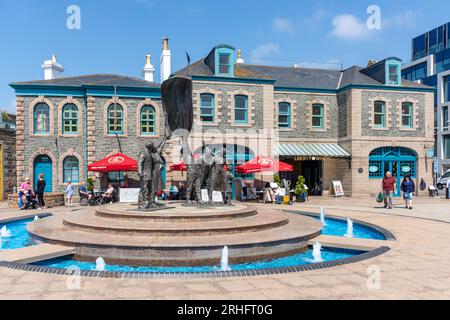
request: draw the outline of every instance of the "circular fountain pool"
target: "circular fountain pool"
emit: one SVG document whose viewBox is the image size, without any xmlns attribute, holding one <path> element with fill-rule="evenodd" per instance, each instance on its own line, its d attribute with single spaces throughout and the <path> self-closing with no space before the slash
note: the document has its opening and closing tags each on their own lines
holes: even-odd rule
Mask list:
<svg viewBox="0 0 450 320">
<path fill-rule="evenodd" d="M 69 272 L 79 270 L 82 275 L 92 276 L 123 277 L 129 275 L 168 275 L 172 274 L 183 275 L 211 276 L 250 275 L 292 272 L 329 267 L 364 260 L 386 252 L 389 248 L 384 246 L 369 252 L 330 248 L 324 247 L 321 252 L 323 262 L 314 262 L 311 248 L 299 253 L 278 258 L 266 259 L 245 263 L 231 263 L 228 272 L 221 272 L 219 259 L 217 265 L 189 266 L 135 266 L 116 264 L 106 264 L 104 271 L 96 271 L 96 263 L 87 261 L 78 261 L 69 256 L 60 258 L 42 261 L 27 265 L 4 262 L 0 262 L 2 266 L 45 272 L 60 272 L 65 269 Z M 1 229 L 5 224 L 12 236 L 2 240 L 2 250 L 22 248 L 21 247 L 33 245 L 33 241 L 26 230 L 27 226 L 34 219 L 28 219 L 0 225 Z M 354 236 L 363 238 L 380 240 L 386 238 L 386 234 L 375 228 L 359 223 L 354 223 Z M 326 225 L 321 231 L 322 235 L 343 236 L 346 230 L 346 221 L 336 218 L 326 218 Z"/>
</svg>

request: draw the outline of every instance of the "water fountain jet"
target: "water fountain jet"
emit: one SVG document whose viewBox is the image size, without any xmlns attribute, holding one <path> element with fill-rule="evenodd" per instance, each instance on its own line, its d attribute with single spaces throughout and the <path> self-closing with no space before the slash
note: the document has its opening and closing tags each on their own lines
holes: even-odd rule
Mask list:
<svg viewBox="0 0 450 320">
<path fill-rule="evenodd" d="M 6 226 L 3 226 L 1 230 L 0 231 L 0 237 L 9 237 L 11 236 L 11 232 L 8 230 Z"/>
<path fill-rule="evenodd" d="M 96 266 L 95 270 L 98 271 L 104 271 L 105 269 L 106 264 L 105 263 L 104 259 L 101 257 L 100 257 L 96 259 Z"/>
<path fill-rule="evenodd" d="M 344 236 L 346 237 L 353 238 L 353 221 L 349 218 L 347 218 L 347 230 L 345 235 Z"/>
<path fill-rule="evenodd" d="M 229 259 L 228 246 L 224 246 L 223 250 L 222 248 L 221 266 L 221 271 L 229 271 L 231 270 L 229 266 Z"/>
<path fill-rule="evenodd" d="M 325 213 L 324 208 L 321 208 L 320 211 L 320 219 L 321 223 L 325 226 L 326 225 L 325 218 Z"/>
</svg>

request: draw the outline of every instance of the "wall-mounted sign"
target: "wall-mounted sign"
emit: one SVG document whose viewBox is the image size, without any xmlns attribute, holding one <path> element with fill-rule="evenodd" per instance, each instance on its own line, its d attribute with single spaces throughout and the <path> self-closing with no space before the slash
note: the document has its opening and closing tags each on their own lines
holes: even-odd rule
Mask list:
<svg viewBox="0 0 450 320">
<path fill-rule="evenodd" d="M 428 158 L 433 158 L 435 154 L 434 152 L 434 148 L 429 148 L 426 153 Z"/>
<path fill-rule="evenodd" d="M 404 173 L 408 173 L 411 172 L 411 167 L 407 166 L 403 166 L 402 168 L 402 172 Z"/>
<path fill-rule="evenodd" d="M 369 172 L 371 173 L 375 173 L 379 171 L 379 167 L 377 166 L 370 166 L 369 168 Z"/>
</svg>

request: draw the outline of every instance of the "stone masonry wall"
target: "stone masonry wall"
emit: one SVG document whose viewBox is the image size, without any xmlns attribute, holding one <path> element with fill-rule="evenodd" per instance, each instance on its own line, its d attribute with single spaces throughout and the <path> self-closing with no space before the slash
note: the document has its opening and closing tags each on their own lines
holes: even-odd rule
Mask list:
<svg viewBox="0 0 450 320">
<path fill-rule="evenodd" d="M 0 129 L 0 144 L 2 147 L 2 168 L 0 168 L 2 170 L 3 190 L 3 199 L 7 199 L 7 194 L 13 192 L 16 185 L 16 137 L 14 131 L 8 130 Z"/>
</svg>

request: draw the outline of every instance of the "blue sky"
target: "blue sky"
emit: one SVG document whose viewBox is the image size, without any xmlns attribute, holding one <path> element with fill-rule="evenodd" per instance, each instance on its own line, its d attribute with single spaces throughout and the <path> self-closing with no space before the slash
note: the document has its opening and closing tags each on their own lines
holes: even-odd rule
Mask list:
<svg viewBox="0 0 450 320">
<path fill-rule="evenodd" d="M 200 0 L 178 1 L 162 0 L 20 0 L 8 1 L 0 0 L 0 39 L 2 46 L 0 52 L 0 108 L 15 112 L 14 93 L 8 84 L 15 81 L 42 79 L 41 63 L 55 53 L 65 69 L 66 76 L 94 73 L 115 73 L 139 77 L 145 61 L 145 53 L 152 53 L 156 77 L 159 82 L 159 60 L 162 36 L 169 36 L 172 53 L 172 72 L 182 67 L 186 64 L 186 50 L 194 61 L 207 54 L 214 44 L 227 43 L 241 49 L 246 63 L 289 66 L 294 64 L 335 68 L 340 66 L 365 65 L 369 59 L 381 59 L 388 56 L 397 56 L 408 62 L 410 58 L 410 42 L 413 37 L 449 21 L 450 4 L 448 0 L 418 1 L 367 1 L 363 0 L 319 1 L 293 0 L 289 1 L 233 0 L 224 1 Z M 381 8 L 381 30 L 370 30 L 366 29 L 367 7 L 375 4 Z M 78 5 L 81 11 L 81 30 L 70 30 L 66 27 L 67 9 L 71 5 Z"/>
</svg>

